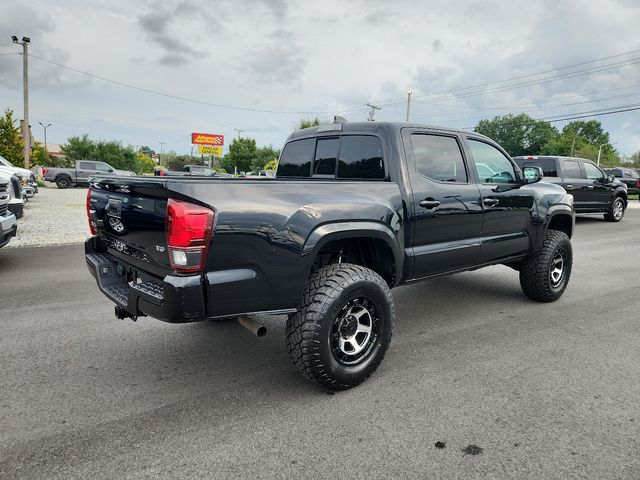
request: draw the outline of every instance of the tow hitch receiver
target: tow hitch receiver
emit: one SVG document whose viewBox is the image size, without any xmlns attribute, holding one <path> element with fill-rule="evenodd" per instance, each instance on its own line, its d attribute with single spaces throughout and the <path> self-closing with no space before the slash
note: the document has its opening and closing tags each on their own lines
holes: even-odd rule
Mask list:
<svg viewBox="0 0 640 480">
<path fill-rule="evenodd" d="M 115 306 L 115 314 L 116 318 L 120 319 L 124 319 L 129 318 L 133 321 L 135 322 L 138 318 L 138 316 L 132 314 L 126 310 L 119 306 Z"/>
</svg>

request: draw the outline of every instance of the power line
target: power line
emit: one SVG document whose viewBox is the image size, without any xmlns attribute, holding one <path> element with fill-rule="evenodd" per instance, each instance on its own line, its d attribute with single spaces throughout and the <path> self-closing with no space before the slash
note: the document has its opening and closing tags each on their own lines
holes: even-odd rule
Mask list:
<svg viewBox="0 0 640 480">
<path fill-rule="evenodd" d="M 496 81 L 483 83 L 464 87 L 461 87 L 447 91 L 443 91 L 430 94 L 415 95 L 414 98 L 421 98 L 436 95 L 450 94 L 456 92 L 505 83 L 526 78 L 530 79 L 532 77 L 565 70 L 576 67 L 621 57 L 633 54 L 640 52 L 640 48 L 622 53 L 608 56 L 564 66 L 546 70 L 529 74 L 525 74 L 518 76 Z M 404 105 L 404 98 L 393 98 L 395 99 L 380 100 L 377 102 L 388 106 L 388 102 L 398 103 Z"/>
<path fill-rule="evenodd" d="M 584 118 L 607 115 L 632 111 L 640 110 L 640 105 L 630 108 L 622 109 L 599 113 L 581 115 L 579 116 L 574 116 L 556 119 L 554 120 L 546 120 L 552 123 L 558 122 L 577 119 Z"/>
<path fill-rule="evenodd" d="M 151 94 L 188 102 L 226 109 L 242 111 L 264 113 L 306 115 L 314 114 L 328 114 L 334 112 L 326 111 L 288 111 L 245 107 L 229 105 L 214 103 L 167 93 L 137 86 L 91 73 L 31 54 L 28 55 L 31 57 L 47 63 L 93 78 L 124 87 Z"/>
<path fill-rule="evenodd" d="M 440 100 L 467 98 L 505 91 L 552 82 L 605 71 L 617 68 L 621 66 L 633 65 L 640 63 L 640 56 L 623 62 L 618 62 L 608 65 L 595 67 L 574 72 L 570 72 L 550 78 L 541 79 L 522 82 L 486 90 L 468 92 L 460 95 L 449 94 L 444 96 L 428 100 L 420 100 L 413 103 L 418 104 L 428 104 Z M 404 102 L 396 102 L 392 104 L 382 104 L 383 106 L 390 107 L 400 106 L 404 105 Z"/>
</svg>

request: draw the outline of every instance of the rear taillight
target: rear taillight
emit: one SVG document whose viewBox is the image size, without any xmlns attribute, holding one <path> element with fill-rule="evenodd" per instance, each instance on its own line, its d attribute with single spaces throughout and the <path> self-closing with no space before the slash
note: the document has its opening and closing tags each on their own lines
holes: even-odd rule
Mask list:
<svg viewBox="0 0 640 480">
<path fill-rule="evenodd" d="M 204 267 L 208 249 L 212 236 L 215 213 L 211 209 L 187 202 L 169 198 L 167 205 L 165 228 L 170 263 L 173 270 L 179 272 L 192 272 L 201 271 Z"/>
<path fill-rule="evenodd" d="M 95 235 L 96 233 L 96 229 L 91 217 L 91 213 L 92 209 L 90 204 L 91 188 L 88 188 L 87 192 L 86 201 L 86 211 L 90 229 L 91 235 Z"/>
<path fill-rule="evenodd" d="M 47 168 L 43 168 L 42 171 L 42 175 L 43 177 L 47 175 L 48 171 L 48 169 Z"/>
<path fill-rule="evenodd" d="M 639 177 L 636 181 L 636 188 L 640 189 L 640 179 Z"/>
</svg>

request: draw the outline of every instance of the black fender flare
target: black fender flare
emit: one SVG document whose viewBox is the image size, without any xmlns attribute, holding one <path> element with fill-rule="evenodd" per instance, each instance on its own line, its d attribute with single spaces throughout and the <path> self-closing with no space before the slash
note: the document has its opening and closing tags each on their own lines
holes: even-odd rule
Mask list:
<svg viewBox="0 0 640 480">
<path fill-rule="evenodd" d="M 551 206 L 547 211 L 541 232 L 536 241 L 535 249 L 537 250 L 541 246 L 549 226 L 553 218 L 562 215 L 570 218 L 571 231 L 570 232 L 569 237 L 571 237 L 575 228 L 575 214 L 573 209 L 570 205 L 564 204 L 557 204 Z"/>
<path fill-rule="evenodd" d="M 386 224 L 373 221 L 345 221 L 343 222 L 333 222 L 320 225 L 313 229 L 303 245 L 302 252 L 302 257 L 314 259 L 323 246 L 332 241 L 350 238 L 372 238 L 382 240 L 391 250 L 394 256 L 395 272 L 395 285 L 399 282 L 402 277 L 403 263 L 404 259 L 403 250 L 399 236 L 402 231 L 400 227 L 400 221 L 393 223 L 397 226 L 397 230 Z"/>
</svg>

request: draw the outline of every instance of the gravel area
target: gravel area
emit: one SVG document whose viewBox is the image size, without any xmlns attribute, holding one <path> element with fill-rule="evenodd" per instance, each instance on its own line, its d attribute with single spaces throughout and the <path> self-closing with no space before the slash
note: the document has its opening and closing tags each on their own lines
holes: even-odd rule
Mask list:
<svg viewBox="0 0 640 480">
<path fill-rule="evenodd" d="M 54 186 L 50 187 L 41 187 L 36 195 L 28 201 L 24 209 L 24 216 L 18 222 L 18 234 L 6 247 L 40 246 L 82 243 L 89 235 L 89 229 L 85 211 L 86 193 L 86 188 L 71 188 L 63 191 Z"/>
</svg>

